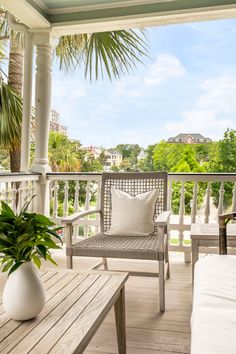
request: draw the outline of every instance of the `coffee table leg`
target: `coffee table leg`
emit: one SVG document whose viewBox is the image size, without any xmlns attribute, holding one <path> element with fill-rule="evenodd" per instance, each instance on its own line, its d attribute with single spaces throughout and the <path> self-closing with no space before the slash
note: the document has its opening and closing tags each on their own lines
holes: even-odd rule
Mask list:
<svg viewBox="0 0 236 354">
<path fill-rule="evenodd" d="M 115 313 L 116 328 L 117 334 L 117 338 L 118 344 L 119 354 L 126 354 L 126 333 L 125 314 L 125 291 L 124 287 L 120 290 L 120 294 L 115 304 L 114 303 Z"/>
</svg>

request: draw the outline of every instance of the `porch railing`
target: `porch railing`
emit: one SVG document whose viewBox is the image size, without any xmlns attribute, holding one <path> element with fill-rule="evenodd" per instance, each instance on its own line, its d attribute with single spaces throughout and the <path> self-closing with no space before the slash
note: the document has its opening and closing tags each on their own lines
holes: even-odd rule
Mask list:
<svg viewBox="0 0 236 354">
<path fill-rule="evenodd" d="M 236 210 L 236 174 L 220 174 L 216 173 L 208 174 L 178 173 L 169 173 L 168 200 L 168 209 L 172 211 L 170 226 L 170 250 L 180 252 L 184 252 L 186 262 L 190 257 L 190 231 L 191 223 L 202 222 L 208 223 L 211 222 L 217 223 L 219 214 L 227 211 Z M 69 215 L 74 212 L 79 211 L 99 208 L 100 202 L 101 173 L 48 173 L 46 177 L 49 184 L 49 194 L 50 216 L 56 223 L 60 224 L 61 218 Z M 14 206 L 17 193 L 19 198 L 18 208 L 21 207 L 25 199 L 35 194 L 39 194 L 40 176 L 37 174 L 0 174 L 0 198 Z M 93 234 L 99 230 L 99 221 L 96 215 L 92 217 L 87 217 L 80 221 L 80 225 L 75 225 L 74 232 L 76 237 L 87 237 Z M 31 210 L 34 210 L 37 199 L 32 201 Z M 45 210 L 49 210 L 46 206 Z"/>
<path fill-rule="evenodd" d="M 190 233 L 191 223 L 218 223 L 218 215 L 224 212 L 236 210 L 236 174 L 224 173 L 169 173 L 168 178 L 169 182 L 168 193 L 168 209 L 172 210 L 172 214 L 170 226 L 170 232 L 171 236 L 170 241 L 170 250 L 175 251 L 184 252 L 186 261 L 190 261 Z"/>
<path fill-rule="evenodd" d="M 18 211 L 21 209 L 25 202 L 29 201 L 33 196 L 36 196 L 32 200 L 29 206 L 29 211 L 35 211 L 37 208 L 37 200 L 39 192 L 38 188 L 38 184 L 40 179 L 40 175 L 35 173 L 0 173 L 0 200 L 4 201 L 11 206 L 14 211 Z"/>
<path fill-rule="evenodd" d="M 50 217 L 59 225 L 62 217 L 65 217 L 75 212 L 93 209 L 98 209 L 100 205 L 100 199 L 101 173 L 50 173 L 46 175 L 50 183 L 49 182 L 50 203 Z M 86 217 L 80 220 L 79 225 L 75 223 L 74 234 L 77 238 L 81 236 L 87 237 L 99 231 L 99 220 L 97 214 L 95 214 L 91 217 Z"/>
</svg>

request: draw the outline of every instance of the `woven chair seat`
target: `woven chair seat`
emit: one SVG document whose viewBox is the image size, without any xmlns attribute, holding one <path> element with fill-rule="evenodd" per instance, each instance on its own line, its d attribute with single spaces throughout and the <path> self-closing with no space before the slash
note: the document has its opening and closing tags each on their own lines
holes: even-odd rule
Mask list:
<svg viewBox="0 0 236 354">
<path fill-rule="evenodd" d="M 160 253 L 162 257 L 164 253 L 159 251 L 159 241 L 157 235 L 145 236 L 113 236 L 99 233 L 95 236 L 89 238 L 81 241 L 73 245 L 71 249 L 67 249 L 67 255 L 80 256 L 100 257 L 117 258 L 143 259 L 150 260 L 157 260 L 161 259 Z"/>
</svg>

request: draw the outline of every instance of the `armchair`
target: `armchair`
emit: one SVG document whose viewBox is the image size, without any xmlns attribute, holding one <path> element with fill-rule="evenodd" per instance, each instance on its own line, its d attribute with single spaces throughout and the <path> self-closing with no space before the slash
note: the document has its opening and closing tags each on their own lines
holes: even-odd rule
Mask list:
<svg viewBox="0 0 236 354">
<path fill-rule="evenodd" d="M 73 257 L 78 256 L 101 257 L 102 261 L 92 269 L 96 269 L 103 265 L 107 270 L 107 258 L 119 258 L 149 260 L 156 260 L 159 264 L 159 273 L 130 272 L 130 275 L 153 276 L 159 276 L 160 311 L 165 312 L 165 278 L 170 276 L 168 249 L 168 228 L 169 218 L 171 213 L 167 210 L 167 172 L 152 172 L 148 173 L 103 173 L 102 177 L 101 194 L 101 208 L 98 210 L 92 210 L 74 214 L 62 220 L 66 227 L 66 246 L 67 268 L 73 268 Z M 155 210 L 153 219 L 154 225 L 154 230 L 153 234 L 144 236 L 129 236 L 111 235 L 107 234 L 111 225 L 111 215 L 112 211 L 111 198 L 111 190 L 112 186 L 134 196 L 156 189 L 159 191 L 159 196 L 155 204 Z M 100 233 L 96 235 L 76 243 L 72 245 L 73 223 L 83 217 L 95 213 L 100 213 Z"/>
</svg>

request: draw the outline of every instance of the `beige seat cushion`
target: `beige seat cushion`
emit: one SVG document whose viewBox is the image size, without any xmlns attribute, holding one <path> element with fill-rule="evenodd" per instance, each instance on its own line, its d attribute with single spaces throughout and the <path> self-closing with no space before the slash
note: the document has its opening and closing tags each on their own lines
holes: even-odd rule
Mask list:
<svg viewBox="0 0 236 354">
<path fill-rule="evenodd" d="M 236 354 L 236 256 L 210 255 L 200 259 L 195 266 L 194 287 L 193 306 L 191 324 L 192 329 L 191 348 L 191 354 Z"/>
</svg>

